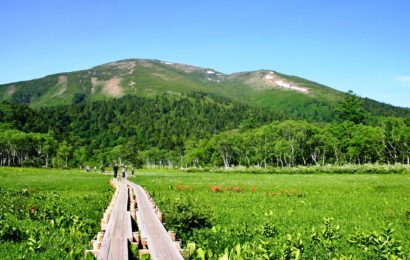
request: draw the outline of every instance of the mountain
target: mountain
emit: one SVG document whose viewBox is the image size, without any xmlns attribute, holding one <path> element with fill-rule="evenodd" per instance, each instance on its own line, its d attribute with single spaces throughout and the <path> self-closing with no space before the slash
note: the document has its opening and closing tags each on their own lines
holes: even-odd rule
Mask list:
<svg viewBox="0 0 410 260">
<path fill-rule="evenodd" d="M 343 99 L 344 93 L 317 83 L 302 78 L 291 76 L 268 70 L 263 70 L 230 74 L 225 74 L 209 68 L 203 68 L 187 65 L 156 60 L 138 59 L 130 59 L 105 64 L 86 70 L 56 74 L 33 80 L 0 85 L 0 100 L 7 100 L 16 103 L 25 103 L 34 108 L 78 103 L 87 100 L 103 100 L 109 98 L 116 98 L 128 95 L 134 95 L 144 97 L 154 97 L 160 94 L 178 95 L 179 93 L 188 94 L 194 92 L 200 92 L 228 98 L 234 101 L 282 112 L 286 115 L 321 120 L 330 120 L 333 116 L 333 110 L 336 104 Z M 388 114 L 400 115 L 408 113 L 407 109 L 395 107 L 366 99 L 365 103 L 370 107 L 378 111 L 389 111 Z"/>
<path fill-rule="evenodd" d="M 55 167 L 86 165 L 99 165 L 125 161 L 136 166 L 166 165 L 170 167 L 186 165 L 200 166 L 261 165 L 279 166 L 312 165 L 333 163 L 394 162 L 407 163 L 410 157 L 408 153 L 410 117 L 409 109 L 396 107 L 368 99 L 362 99 L 304 79 L 268 70 L 236 73 L 228 75 L 211 69 L 154 60 L 124 60 L 98 66 L 88 70 L 51 75 L 40 79 L 0 85 L 0 104 L 0 165 L 34 166 L 51 165 Z M 338 119 L 333 121 L 335 108 L 339 108 Z M 370 114 L 363 111 L 362 102 L 365 108 Z"/>
</svg>

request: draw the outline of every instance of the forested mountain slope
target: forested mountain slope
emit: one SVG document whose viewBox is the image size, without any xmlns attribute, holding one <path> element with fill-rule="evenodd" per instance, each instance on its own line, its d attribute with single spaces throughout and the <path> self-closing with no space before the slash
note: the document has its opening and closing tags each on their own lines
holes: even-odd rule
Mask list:
<svg viewBox="0 0 410 260">
<path fill-rule="evenodd" d="M 410 115 L 409 109 L 396 107 L 359 97 L 350 92 L 346 94 L 304 79 L 267 70 L 226 75 L 215 70 L 154 60 L 124 60 L 95 67 L 89 70 L 51 75 L 40 79 L 3 85 L 0 88 L 0 165 L 34 165 L 73 166 L 86 163 L 106 164 L 125 161 L 137 166 L 146 165 L 212 166 L 255 165 L 288 166 L 334 163 L 395 162 L 410 163 L 409 147 L 410 143 L 409 135 Z"/>
<path fill-rule="evenodd" d="M 20 165 L 25 164 L 37 164 L 28 158 L 40 157 L 43 162 L 48 157 L 59 155 L 62 161 L 66 157 L 70 159 L 72 164 L 81 163 L 88 160 L 103 162 L 107 163 L 116 160 L 136 156 L 143 150 L 157 155 L 171 153 L 168 158 L 178 157 L 178 153 L 182 154 L 187 143 L 209 138 L 214 135 L 226 130 L 239 128 L 246 129 L 270 122 L 278 117 L 262 109 L 234 102 L 227 99 L 199 93 L 194 93 L 190 95 L 161 95 L 154 98 L 127 96 L 121 98 L 79 103 L 65 106 L 47 107 L 38 110 L 34 110 L 24 105 L 5 103 L 0 103 L 0 164 Z"/>
<path fill-rule="evenodd" d="M 268 110 L 243 104 L 218 96 L 201 93 L 193 93 L 189 95 L 173 94 L 165 94 L 152 98 L 140 97 L 128 95 L 117 99 L 83 102 L 69 105 L 48 107 L 34 110 L 25 105 L 0 102 L 0 165 L 33 165 L 74 166 L 86 163 L 103 164 L 127 162 L 137 166 L 148 165 L 187 166 L 223 166 L 227 167 L 240 165 L 253 166 L 285 166 L 357 163 L 410 163 L 410 117 L 406 118 L 372 116 L 363 109 L 365 102 L 351 93 L 347 94 L 340 106 L 335 111 L 337 115 L 336 120 L 331 123 L 317 123 L 299 120 L 290 121 L 281 114 L 276 114 Z"/>
<path fill-rule="evenodd" d="M 274 71 L 266 70 L 236 73 L 227 75 L 211 69 L 155 60 L 131 59 L 109 63 L 86 70 L 52 75 L 33 80 L 0 85 L 0 100 L 6 100 L 16 103 L 23 103 L 35 108 L 50 106 L 65 105 L 86 101 L 105 100 L 111 98 L 117 98 L 127 95 L 133 95 L 153 98 L 158 95 L 166 93 L 181 93 L 186 94 L 197 92 L 212 94 L 228 98 L 235 101 L 268 109 L 283 114 L 287 117 L 294 117 L 325 121 L 333 119 L 333 110 L 337 103 L 342 100 L 343 93 L 328 87 L 298 77 L 285 75 Z M 369 108 L 379 115 L 381 111 L 390 116 L 402 116 L 408 114 L 408 109 L 399 108 L 366 99 Z"/>
</svg>

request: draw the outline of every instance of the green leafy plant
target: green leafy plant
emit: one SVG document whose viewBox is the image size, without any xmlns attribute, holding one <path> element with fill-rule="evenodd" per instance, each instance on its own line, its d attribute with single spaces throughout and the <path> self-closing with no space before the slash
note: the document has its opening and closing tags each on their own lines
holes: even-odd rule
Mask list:
<svg viewBox="0 0 410 260">
<path fill-rule="evenodd" d="M 164 221 L 167 228 L 172 230 L 176 230 L 180 233 L 188 235 L 188 234 L 192 234 L 193 230 L 202 228 L 211 227 L 213 222 L 214 215 L 208 208 L 199 206 L 196 201 L 197 200 L 187 197 L 185 198 L 179 197 L 174 200 L 167 203 L 162 204 L 170 206 L 163 208 L 164 214 Z"/>
<path fill-rule="evenodd" d="M 358 232 L 354 235 L 351 235 L 348 242 L 360 248 L 361 248 L 363 254 L 372 257 L 380 259 L 403 259 L 404 255 L 403 247 L 400 242 L 393 237 L 394 230 L 389 226 L 382 229 L 382 231 L 366 232 Z"/>
<path fill-rule="evenodd" d="M 320 227 L 319 231 L 314 228 L 312 230 L 311 239 L 314 244 L 321 246 L 325 249 L 326 253 L 329 257 L 331 257 L 335 254 L 337 246 L 338 240 L 341 236 L 340 233 L 340 229 L 339 225 L 334 225 L 333 222 L 333 218 L 324 218 L 324 224 Z"/>
</svg>

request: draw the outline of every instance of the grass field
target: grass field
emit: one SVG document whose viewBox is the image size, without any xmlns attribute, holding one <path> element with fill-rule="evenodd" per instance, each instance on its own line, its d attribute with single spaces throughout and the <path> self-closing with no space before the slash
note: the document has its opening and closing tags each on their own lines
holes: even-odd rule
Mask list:
<svg viewBox="0 0 410 260">
<path fill-rule="evenodd" d="M 82 258 L 84 250 L 90 248 L 89 243 L 100 229 L 100 221 L 104 210 L 111 198 L 112 190 L 109 184 L 109 177 L 94 173 L 86 173 L 75 170 L 62 170 L 15 168 L 0 168 L 0 259 L 65 259 Z"/>
<path fill-rule="evenodd" d="M 164 213 L 166 228 L 176 230 L 185 244 L 193 253 L 192 258 L 205 259 L 216 259 L 223 256 L 233 259 L 316 259 L 327 259 L 349 257 L 356 259 L 391 259 L 395 256 L 409 258 L 410 238 L 410 176 L 406 174 L 257 174 L 231 173 L 191 173 L 185 172 L 144 170 L 136 172 L 138 177 L 131 179 L 149 190 Z M 0 168 L 0 259 L 42 259 L 81 258 L 90 241 L 98 231 L 101 216 L 111 197 L 112 190 L 108 183 L 109 176 L 72 170 L 29 169 L 24 168 Z"/>
<path fill-rule="evenodd" d="M 187 242 L 195 242 L 197 247 L 212 250 L 213 254 L 226 254 L 225 247 L 233 248 L 238 244 L 242 245 L 242 257 L 282 257 L 289 253 L 295 255 L 299 253 L 306 258 L 316 256 L 323 258 L 346 256 L 354 256 L 360 258 L 382 258 L 388 255 L 408 256 L 410 245 L 410 176 L 402 174 L 398 175 L 378 174 L 349 175 L 345 174 L 283 175 L 268 175 L 229 173 L 193 173 L 144 171 L 138 173 L 135 181 L 150 191 L 165 214 L 165 221 L 169 228 L 178 229 L 178 221 L 195 225 L 195 221 L 175 217 L 178 213 L 207 216 L 209 212 L 215 217 L 210 221 L 213 228 L 201 228 L 193 231 L 183 230 L 181 236 Z M 257 248 L 262 245 L 267 252 L 259 254 Z M 333 218 L 333 221 L 324 222 L 324 218 Z M 249 254 L 246 254 L 246 247 L 252 247 Z M 382 228 L 395 229 L 393 233 Z M 389 248 L 382 248 L 385 241 Z M 298 233 L 303 244 L 297 240 Z M 193 207 L 192 212 L 186 207 Z M 238 253 L 233 250 L 232 254 Z"/>
</svg>

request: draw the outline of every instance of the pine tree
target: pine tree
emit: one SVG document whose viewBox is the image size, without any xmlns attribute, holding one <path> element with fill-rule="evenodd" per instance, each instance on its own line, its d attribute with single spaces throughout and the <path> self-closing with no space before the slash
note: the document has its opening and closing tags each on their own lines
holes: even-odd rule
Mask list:
<svg viewBox="0 0 410 260">
<path fill-rule="evenodd" d="M 366 112 L 364 109 L 364 104 L 363 100 L 358 97 L 352 90 L 349 90 L 346 94 L 344 99 L 336 110 L 336 118 L 340 121 L 350 121 L 356 124 L 364 124 L 367 117 Z"/>
</svg>

